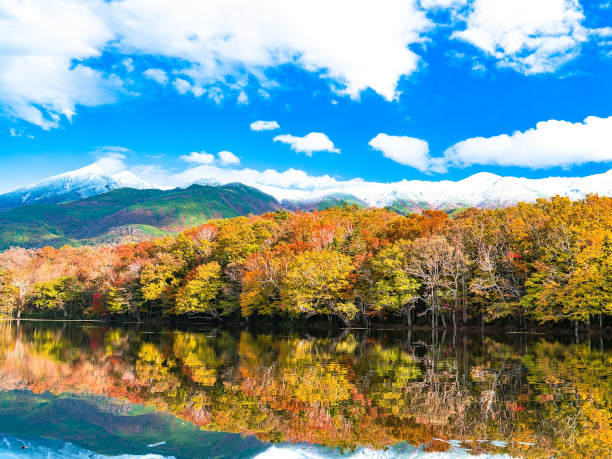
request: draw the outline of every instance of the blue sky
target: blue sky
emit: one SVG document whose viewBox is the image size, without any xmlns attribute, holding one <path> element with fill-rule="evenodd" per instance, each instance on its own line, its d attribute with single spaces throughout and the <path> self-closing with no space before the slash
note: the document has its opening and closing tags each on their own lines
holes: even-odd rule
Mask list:
<svg viewBox="0 0 612 459">
<path fill-rule="evenodd" d="M 0 192 L 99 161 L 111 173 L 128 169 L 147 181 L 172 186 L 204 176 L 297 188 L 325 186 L 333 182 L 355 179 L 384 182 L 406 179 L 457 180 L 481 171 L 537 178 L 555 175 L 582 176 L 609 170 L 612 155 L 612 5 L 609 1 L 537 0 L 382 0 L 374 2 L 363 0 L 205 0 L 121 0 L 1 0 L 0 9 Z M 274 130 L 255 130 L 250 126 L 257 121 L 276 122 Z"/>
</svg>

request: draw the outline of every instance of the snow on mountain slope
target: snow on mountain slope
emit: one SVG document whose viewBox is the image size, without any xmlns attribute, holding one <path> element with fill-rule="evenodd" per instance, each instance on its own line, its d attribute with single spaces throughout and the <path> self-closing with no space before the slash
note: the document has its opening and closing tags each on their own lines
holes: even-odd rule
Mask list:
<svg viewBox="0 0 612 459">
<path fill-rule="evenodd" d="M 108 174 L 95 163 L 83 168 L 48 178 L 37 183 L 16 189 L 10 192 L 0 195 L 0 211 L 6 210 L 23 205 L 32 204 L 55 203 L 86 198 L 92 196 L 120 188 L 151 189 L 159 188 L 140 179 L 130 172 L 125 171 L 114 174 Z"/>
<path fill-rule="evenodd" d="M 504 177 L 484 172 L 478 173 L 459 181 L 403 181 L 392 183 L 382 183 L 368 182 L 357 179 L 342 182 L 338 181 L 327 187 L 311 188 L 286 188 L 252 181 L 245 184 L 256 188 L 295 209 L 311 209 L 340 202 L 353 202 L 372 207 L 394 206 L 406 209 L 449 209 L 465 207 L 493 208 L 510 206 L 520 202 L 532 202 L 539 198 L 547 198 L 556 195 L 567 196 L 573 199 L 580 199 L 591 193 L 612 197 L 612 170 L 605 173 L 583 177 L 554 177 L 535 179 Z M 127 170 L 113 175 L 106 174 L 98 165 L 94 164 L 84 168 L 49 178 L 30 186 L 23 187 L 0 196 L 0 211 L 27 204 L 44 203 L 56 203 L 84 198 L 123 187 L 142 189 L 170 189 L 145 182 Z M 228 183 L 213 177 L 202 177 L 180 186 L 186 188 L 195 184 L 206 186 L 220 186 Z"/>
<path fill-rule="evenodd" d="M 295 205 L 320 201 L 330 196 L 349 195 L 374 207 L 391 206 L 398 203 L 402 203 L 418 209 L 426 208 L 445 209 L 464 207 L 474 207 L 487 208 L 511 206 L 519 202 L 532 202 L 539 198 L 548 198 L 556 195 L 567 196 L 573 199 L 581 199 L 591 192 L 612 197 L 612 170 L 605 173 L 584 177 L 553 177 L 541 179 L 532 179 L 512 177 L 503 177 L 488 173 L 479 173 L 457 182 L 447 181 L 404 181 L 393 183 L 353 182 L 335 187 L 310 191 L 293 189 L 289 190 L 270 186 L 258 187 L 281 201 L 285 200 Z"/>
</svg>

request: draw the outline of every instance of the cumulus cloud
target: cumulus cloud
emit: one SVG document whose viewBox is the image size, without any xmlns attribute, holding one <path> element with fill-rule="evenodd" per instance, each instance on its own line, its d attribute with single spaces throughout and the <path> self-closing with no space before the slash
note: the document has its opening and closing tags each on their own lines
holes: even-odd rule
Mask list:
<svg viewBox="0 0 612 459">
<path fill-rule="evenodd" d="M 416 138 L 404 136 L 391 136 L 381 132 L 368 143 L 375 150 L 382 152 L 383 156 L 403 165 L 413 167 L 423 172 L 427 171 L 430 165 L 429 145 L 426 141 Z"/>
<path fill-rule="evenodd" d="M 143 72 L 143 75 L 147 78 L 153 80 L 162 85 L 166 85 L 168 83 L 169 79 L 167 74 L 164 70 L 155 68 L 150 68 Z"/>
<path fill-rule="evenodd" d="M 111 2 L 111 9 L 120 38 L 118 47 L 126 52 L 177 58 L 192 65 L 184 71 L 195 82 L 203 85 L 222 80 L 231 73 L 242 84 L 245 72 L 265 83 L 264 69 L 285 64 L 293 64 L 329 80 L 337 91 L 355 98 L 364 90 L 370 88 L 388 100 L 396 98 L 397 83 L 401 76 L 413 73 L 418 67 L 418 57 L 408 46 L 423 41 L 422 34 L 431 27 L 431 22 L 414 0 L 380 0 L 376 2 L 347 0 L 314 0 L 291 2 L 283 0 L 267 0 L 266 5 L 248 0 L 211 0 L 204 2 L 193 0 L 126 0 L 119 2 Z"/>
<path fill-rule="evenodd" d="M 325 79 L 336 92 L 356 98 L 368 88 L 389 100 L 396 98 L 398 81 L 419 69 L 419 57 L 409 46 L 424 41 L 423 35 L 433 26 L 415 0 L 380 0 L 376 2 L 347 0 L 300 0 L 293 2 L 282 0 L 266 0 L 265 4 L 248 0 L 174 0 L 127 0 L 111 2 L 99 0 L 6 0 L 0 4 L 0 101 L 8 114 L 48 129 L 57 127 L 61 116 L 72 117 L 78 105 L 94 106 L 115 101 L 123 82 L 116 76 L 93 68 L 104 51 L 124 56 L 119 62 L 128 73 L 133 72 L 138 55 L 182 62 L 172 83 L 180 93 L 201 96 L 210 87 L 217 85 L 239 91 L 238 101 L 245 104 L 247 97 L 244 87 L 256 80 L 265 93 L 278 82 L 269 80 L 267 69 L 290 64 Z M 157 68 L 144 75 L 166 85 L 167 80 Z M 210 93 L 211 100 L 220 101 L 223 97 L 217 90 Z"/>
<path fill-rule="evenodd" d="M 131 58 L 127 58 L 122 60 L 122 64 L 125 68 L 128 73 L 129 73 L 133 72 L 135 68 L 133 59 Z"/>
<path fill-rule="evenodd" d="M 483 165 L 515 166 L 532 168 L 565 167 L 593 162 L 612 162 L 612 117 L 604 118 L 589 116 L 582 122 L 572 123 L 567 121 L 551 120 L 537 123 L 536 127 L 523 132 L 517 131 L 510 135 L 505 134 L 487 138 L 479 137 L 464 140 L 450 147 L 444 154 L 446 160 L 450 165 L 463 167 L 477 164 Z"/>
<path fill-rule="evenodd" d="M 95 0 L 59 0 L 51 2 L 44 0 L 5 0 L 0 5 L 0 103 L 7 114 L 47 129 L 57 127 L 62 116 L 70 120 L 75 113 L 77 105 L 94 106 L 115 101 L 115 92 L 122 86 L 119 78 L 94 69 L 84 64 L 85 60 L 99 57 L 106 44 L 115 36 L 105 17 L 108 10 L 108 4 Z"/>
<path fill-rule="evenodd" d="M 97 148 L 92 154 L 98 159 L 95 162 L 103 171 L 109 174 L 114 174 L 126 170 L 127 168 L 125 161 L 127 153 L 131 151 L 127 148 L 119 146 L 106 146 Z"/>
<path fill-rule="evenodd" d="M 335 153 L 340 153 L 340 150 L 336 148 L 333 143 L 326 134 L 318 132 L 312 132 L 303 137 L 295 136 L 287 134 L 274 137 L 274 142 L 281 142 L 287 144 L 289 144 L 294 151 L 300 153 L 304 153 L 310 157 L 315 152 L 319 152 L 323 151 Z"/>
<path fill-rule="evenodd" d="M 221 164 L 225 166 L 232 165 L 239 165 L 241 161 L 240 160 L 237 156 L 232 153 L 228 151 L 221 151 L 217 155 Z"/>
<path fill-rule="evenodd" d="M 230 166 L 239 165 L 241 161 L 236 155 L 229 151 L 224 150 L 217 153 L 217 155 L 211 154 L 204 151 L 198 152 L 194 151 L 187 155 L 180 156 L 181 160 L 192 164 L 211 165 L 215 163 L 222 166 Z"/>
<path fill-rule="evenodd" d="M 254 122 L 250 124 L 250 129 L 254 131 L 263 131 L 274 130 L 280 128 L 279 124 L 275 121 L 267 121 L 259 120 Z"/>
<path fill-rule="evenodd" d="M 178 63 L 168 74 L 157 68 L 146 69 L 144 76 L 164 84 L 171 83 L 179 94 L 205 96 L 220 104 L 227 90 L 235 91 L 237 103 L 247 103 L 252 93 L 264 97 L 284 82 L 271 79 L 283 73 L 268 70 L 291 65 L 324 79 L 336 93 L 358 99 L 363 91 L 370 90 L 389 101 L 398 99 L 398 81 L 420 69 L 420 58 L 413 45 L 426 42 L 435 25 L 427 15 L 432 9 L 461 9 L 452 26 L 461 28 L 451 36 L 473 45 L 506 66 L 528 74 L 554 71 L 579 53 L 581 44 L 605 33 L 591 33 L 583 26 L 584 14 L 578 0 L 379 0 L 375 2 L 366 0 L 266 0 L 262 3 L 249 0 L 121 0 L 3 0 L 0 4 L 0 103 L 5 113 L 47 129 L 58 127 L 63 117 L 70 120 L 80 106 L 96 106 L 116 101 L 128 85 L 110 71 L 100 58 L 105 52 L 118 61 L 111 68 L 130 74 L 142 62 L 163 66 Z"/>
<path fill-rule="evenodd" d="M 239 182 L 247 185 L 260 187 L 274 195 L 275 191 L 282 190 L 286 196 L 286 189 L 303 190 L 310 190 L 331 188 L 340 184 L 359 184 L 364 182 L 360 178 L 346 181 L 340 181 L 328 175 L 316 176 L 311 175 L 304 171 L 291 168 L 284 171 L 279 171 L 272 169 L 268 169 L 261 171 L 248 168 L 237 169 L 221 167 L 214 165 L 198 165 L 177 173 L 172 173 L 162 168 L 151 166 L 141 166 L 132 168 L 132 172 L 148 182 L 170 187 L 182 186 L 196 181 L 203 178 L 213 178 L 223 183 Z"/>
<path fill-rule="evenodd" d="M 584 18 L 583 10 L 577 0 L 539 0 L 535 2 L 531 0 L 474 0 L 470 5 L 465 29 L 453 32 L 452 37 L 468 42 L 498 60 L 498 65 L 509 67 L 526 74 L 553 72 L 565 63 L 577 56 L 580 50 L 580 45 L 588 39 L 588 32 L 582 25 Z"/>
<path fill-rule="evenodd" d="M 200 152 L 193 151 L 188 155 L 184 155 L 180 156 L 181 160 L 191 163 L 200 164 L 211 164 L 215 161 L 215 156 L 204 151 Z"/>
</svg>

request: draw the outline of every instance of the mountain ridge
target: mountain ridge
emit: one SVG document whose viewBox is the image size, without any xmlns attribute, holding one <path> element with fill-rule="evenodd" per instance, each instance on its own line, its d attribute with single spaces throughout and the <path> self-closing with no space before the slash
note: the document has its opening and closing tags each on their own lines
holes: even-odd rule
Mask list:
<svg viewBox="0 0 612 459">
<path fill-rule="evenodd" d="M 120 188 L 147 189 L 159 189 L 160 187 L 150 184 L 128 171 L 123 171 L 113 174 L 108 173 L 95 163 L 88 166 L 72 171 L 49 177 L 33 184 L 21 187 L 0 195 L 0 213 L 22 205 L 41 204 L 57 204 L 63 202 L 83 199 Z"/>
<path fill-rule="evenodd" d="M 179 231 L 201 224 L 212 219 L 236 217 L 251 214 L 259 214 L 280 209 L 281 205 L 272 197 L 254 188 L 243 185 L 207 186 L 193 185 L 185 189 L 162 190 L 121 188 L 70 203 L 22 206 L 0 213 L 0 251 L 12 246 L 33 247 L 92 244 L 110 244 L 132 242 Z"/>
<path fill-rule="evenodd" d="M 580 199 L 591 193 L 612 196 L 612 169 L 604 173 L 580 177 L 552 177 L 537 179 L 498 175 L 486 172 L 480 172 L 458 181 L 436 181 L 408 180 L 386 183 L 368 182 L 357 179 L 317 188 L 293 188 L 250 182 L 244 184 L 272 196 L 284 206 L 294 210 L 311 210 L 345 202 L 368 207 L 394 207 L 417 211 L 427 208 L 446 210 L 467 207 L 489 208 L 510 206 L 522 201 L 532 202 L 539 198 L 548 198 L 556 195 L 567 196 L 573 199 Z M 125 171 L 114 174 L 107 174 L 95 163 L 87 167 L 48 178 L 39 182 L 0 195 L 0 212 L 24 205 L 35 204 L 54 204 L 86 198 L 121 188 L 170 190 L 170 187 L 152 184 L 140 179 L 131 172 Z M 230 181 L 223 182 L 214 177 L 199 177 L 175 188 L 186 189 L 193 185 L 220 187 L 233 185 Z"/>
</svg>

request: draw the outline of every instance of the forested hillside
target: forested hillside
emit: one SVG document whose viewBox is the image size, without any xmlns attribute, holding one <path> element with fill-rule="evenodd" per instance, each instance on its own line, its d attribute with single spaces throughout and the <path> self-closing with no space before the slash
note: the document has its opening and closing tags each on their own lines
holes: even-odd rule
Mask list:
<svg viewBox="0 0 612 459">
<path fill-rule="evenodd" d="M 605 325 L 612 314 L 612 198 L 591 196 L 578 202 L 559 197 L 497 210 L 468 209 L 452 218 L 440 210 L 402 216 L 388 209 L 363 209 L 347 206 L 309 213 L 278 211 L 256 216 L 214 220 L 174 236 L 114 247 L 44 248 L 39 250 L 14 248 L 0 254 L 0 300 L 5 315 L 24 315 L 86 317 L 205 317 L 231 321 L 243 317 L 268 316 L 296 319 L 327 316 L 348 325 L 370 321 L 401 320 L 408 324 L 419 323 L 434 327 L 500 321 L 524 325 L 528 322 L 558 322 L 569 325 L 597 323 Z"/>
<path fill-rule="evenodd" d="M 220 186 L 206 186 L 194 185 L 186 189 L 163 190 L 139 190 L 131 188 L 123 188 L 65 204 L 31 205 L 16 208 L 0 214 L 0 251 L 13 246 L 40 248 L 46 246 L 60 247 L 67 244 L 76 245 L 102 243 L 117 243 L 147 239 L 153 236 L 175 233 L 203 223 L 211 219 L 235 217 L 252 213 L 259 214 L 280 208 L 280 204 L 272 197 L 254 188 L 239 184 Z"/>
</svg>

